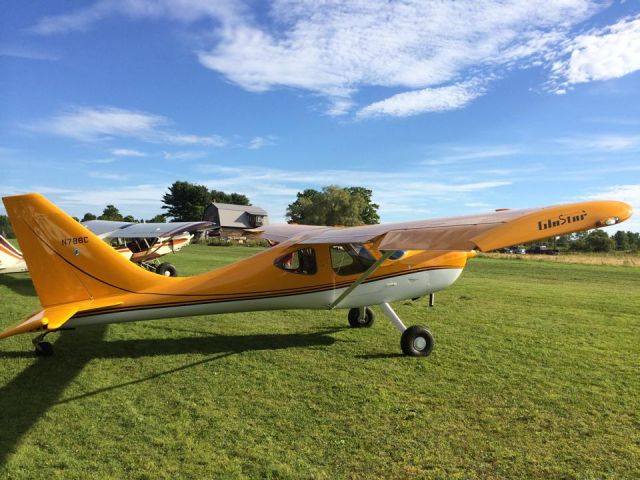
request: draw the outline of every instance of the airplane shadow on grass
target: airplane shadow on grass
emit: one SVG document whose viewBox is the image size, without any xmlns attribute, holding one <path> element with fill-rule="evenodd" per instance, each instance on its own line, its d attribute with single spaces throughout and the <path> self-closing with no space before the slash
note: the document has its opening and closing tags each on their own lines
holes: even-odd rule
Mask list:
<svg viewBox="0 0 640 480">
<path fill-rule="evenodd" d="M 10 454 L 16 450 L 21 438 L 32 428 L 51 406 L 67 403 L 168 375 L 245 351 L 272 350 L 332 345 L 335 341 L 329 334 L 339 331 L 339 328 L 303 334 L 225 335 L 193 336 L 179 338 L 143 339 L 104 341 L 106 326 L 96 326 L 70 332 L 61 332 L 54 344 L 58 356 L 38 359 L 14 378 L 10 383 L 0 389 L 0 467 L 6 463 Z M 208 355 L 206 358 L 147 376 L 60 400 L 65 389 L 80 373 L 89 361 L 94 359 L 133 358 L 184 354 Z M 34 354 L 30 351 L 0 352 L 0 360 L 11 358 L 30 357 Z"/>
<path fill-rule="evenodd" d="M 36 294 L 31 278 L 22 274 L 17 275 L 5 274 L 0 274 L 0 286 L 4 285 L 10 289 L 14 292 L 22 296 L 29 296 L 34 297 Z"/>
<path fill-rule="evenodd" d="M 57 400 L 69 383 L 71 383 L 93 357 L 91 350 L 84 347 L 88 343 L 100 343 L 103 339 L 106 327 L 87 328 L 82 335 L 63 335 L 55 342 L 57 349 L 78 351 L 71 362 L 69 359 L 39 358 L 26 368 L 9 383 L 0 389 L 0 466 L 5 464 L 9 455 L 15 451 L 20 440 Z M 24 352 L 19 352 L 22 355 L 11 355 L 18 352 L 9 352 L 9 357 L 24 356 Z M 4 357 L 4 352 L 0 352 L 0 358 Z M 2 368 L 7 370 L 6 361 Z M 27 355 L 34 356 L 30 350 Z"/>
</svg>

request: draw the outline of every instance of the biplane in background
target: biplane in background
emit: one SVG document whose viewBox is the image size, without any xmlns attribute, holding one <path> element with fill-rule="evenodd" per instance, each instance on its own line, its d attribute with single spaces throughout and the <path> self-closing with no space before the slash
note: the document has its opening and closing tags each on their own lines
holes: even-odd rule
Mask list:
<svg viewBox="0 0 640 480">
<path fill-rule="evenodd" d="M 177 277 L 177 269 L 172 263 L 159 263 L 158 258 L 170 253 L 176 253 L 189 244 L 194 235 L 201 234 L 214 228 L 213 223 L 204 221 L 192 222 L 148 223 L 139 223 L 98 220 L 91 220 L 82 223 L 89 230 L 109 244 L 119 253 L 127 259 L 154 273 L 166 276 Z"/>
<path fill-rule="evenodd" d="M 390 302 L 419 297 L 447 288 L 459 277 L 468 259 L 478 251 L 488 251 L 507 246 L 618 223 L 630 217 L 632 210 L 627 203 L 612 201 L 592 201 L 523 210 L 504 210 L 483 214 L 421 221 L 342 228 L 295 225 L 265 226 L 256 231 L 264 237 L 278 244 L 251 257 L 209 272 L 190 277 L 160 277 L 135 266 L 38 193 L 4 197 L 4 204 L 21 246 L 43 309 L 16 325 L 0 333 L 0 338 L 28 332 L 40 332 L 33 340 L 37 355 L 52 355 L 53 347 L 43 339 L 51 332 L 90 325 L 208 314 L 287 309 L 349 309 L 348 318 L 350 326 L 370 326 L 374 320 L 370 305 L 378 305 L 401 333 L 401 351 L 410 356 L 427 356 L 433 348 L 433 336 L 426 327 L 415 325 L 407 328 L 391 307 Z"/>
</svg>

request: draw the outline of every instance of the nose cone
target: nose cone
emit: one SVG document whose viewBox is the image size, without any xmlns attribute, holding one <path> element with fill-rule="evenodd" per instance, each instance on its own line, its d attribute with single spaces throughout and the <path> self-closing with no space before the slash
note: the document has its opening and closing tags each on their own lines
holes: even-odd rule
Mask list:
<svg viewBox="0 0 640 480">
<path fill-rule="evenodd" d="M 610 217 L 614 217 L 617 219 L 617 223 L 623 222 L 632 216 L 633 212 L 633 207 L 629 204 L 625 202 L 617 201 L 609 201 L 607 206 L 607 210 L 610 216 Z"/>
</svg>

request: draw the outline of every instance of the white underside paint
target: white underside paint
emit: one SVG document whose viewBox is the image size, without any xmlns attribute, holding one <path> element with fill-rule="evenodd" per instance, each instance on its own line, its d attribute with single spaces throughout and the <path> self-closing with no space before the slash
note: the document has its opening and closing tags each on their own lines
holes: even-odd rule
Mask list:
<svg viewBox="0 0 640 480">
<path fill-rule="evenodd" d="M 190 316 L 270 310 L 303 309 L 327 309 L 347 287 L 326 291 L 261 299 L 229 301 L 194 305 L 151 308 L 143 310 L 107 313 L 71 319 L 65 324 L 65 328 L 74 328 L 87 325 L 128 322 L 133 321 Z M 372 281 L 359 286 L 335 308 L 348 308 L 382 304 L 410 298 L 418 297 L 444 289 L 456 281 L 462 272 L 462 268 L 451 268 L 408 273 L 387 279 Z"/>
<path fill-rule="evenodd" d="M 0 263 L 0 274 L 6 274 L 21 273 L 29 271 L 24 261 L 18 261 L 10 266 L 5 266 L 5 263 Z"/>
</svg>

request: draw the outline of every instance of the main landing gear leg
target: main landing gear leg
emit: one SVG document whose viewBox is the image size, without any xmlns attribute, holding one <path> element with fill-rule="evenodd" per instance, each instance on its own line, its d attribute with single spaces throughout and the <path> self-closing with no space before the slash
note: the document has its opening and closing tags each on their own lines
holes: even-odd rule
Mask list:
<svg viewBox="0 0 640 480">
<path fill-rule="evenodd" d="M 410 356 L 428 356 L 434 348 L 434 339 L 432 334 L 426 327 L 419 325 L 411 326 L 407 328 L 392 308 L 388 303 L 383 303 L 379 305 L 385 314 L 401 333 L 401 348 L 404 354 Z"/>
<path fill-rule="evenodd" d="M 51 343 L 44 341 L 45 336 L 52 332 L 47 331 L 35 337 L 32 341 L 35 348 L 35 352 L 36 356 L 40 356 L 47 357 L 52 356 L 54 353 L 53 347 Z"/>
</svg>

